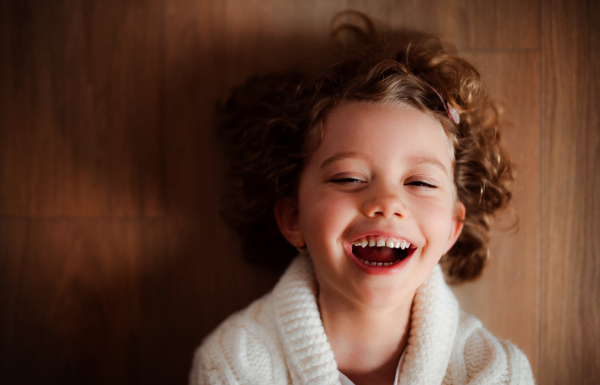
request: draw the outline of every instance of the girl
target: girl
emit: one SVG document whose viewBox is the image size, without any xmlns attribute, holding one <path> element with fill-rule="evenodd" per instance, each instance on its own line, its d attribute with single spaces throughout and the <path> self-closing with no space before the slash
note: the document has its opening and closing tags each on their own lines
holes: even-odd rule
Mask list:
<svg viewBox="0 0 600 385">
<path fill-rule="evenodd" d="M 191 384 L 528 384 L 534 382 L 527 358 L 513 344 L 493 338 L 477 319 L 460 312 L 457 301 L 445 282 L 440 262 L 449 281 L 464 281 L 478 277 L 487 258 L 490 220 L 512 197 L 506 186 L 512 177 L 509 158 L 499 142 L 498 115 L 483 89 L 477 71 L 466 61 L 445 51 L 437 39 L 415 40 L 394 55 L 373 46 L 338 63 L 319 75 L 307 76 L 293 74 L 257 76 L 234 90 L 222 107 L 220 129 L 232 155 L 233 190 L 228 203 L 228 217 L 244 238 L 245 253 L 252 259 L 279 264 L 298 254 L 271 293 L 226 320 L 198 347 L 191 376 Z"/>
</svg>

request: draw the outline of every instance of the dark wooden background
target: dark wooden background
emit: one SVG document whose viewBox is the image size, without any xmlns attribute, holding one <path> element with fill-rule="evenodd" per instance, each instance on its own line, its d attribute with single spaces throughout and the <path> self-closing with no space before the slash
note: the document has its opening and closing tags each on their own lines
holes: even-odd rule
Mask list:
<svg viewBox="0 0 600 385">
<path fill-rule="evenodd" d="M 516 343 L 528 356 L 540 384 L 600 384 L 600 152 L 600 7 L 598 1 L 538 0 L 302 0 L 143 0 L 113 1 L 83 0 L 4 0 L 0 2 L 0 384 L 67 384 L 186 383 L 194 346 L 225 317 L 271 289 L 278 274 L 242 263 L 238 238 L 222 224 L 217 206 L 224 181 L 222 159 L 210 128 L 216 99 L 254 72 L 319 65 L 329 50 L 329 22 L 336 13 L 350 9 L 371 14 L 383 31 L 410 30 L 438 34 L 476 64 L 496 99 L 505 107 L 506 141 L 517 167 L 514 207 L 520 218 L 518 229 L 506 231 L 507 217 L 495 228 L 491 264 L 480 281 L 455 288 L 465 310 L 475 313 L 493 333 Z"/>
</svg>

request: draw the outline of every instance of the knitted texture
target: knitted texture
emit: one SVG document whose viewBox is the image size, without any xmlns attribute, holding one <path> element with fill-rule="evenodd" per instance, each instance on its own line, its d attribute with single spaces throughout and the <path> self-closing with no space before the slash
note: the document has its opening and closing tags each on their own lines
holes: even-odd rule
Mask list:
<svg viewBox="0 0 600 385">
<path fill-rule="evenodd" d="M 191 385 L 218 384 L 253 384 L 340 385 L 337 366 L 320 318 L 316 297 L 317 287 L 311 260 L 307 257 L 297 257 L 271 293 L 256 301 L 246 309 L 230 317 L 205 339 L 195 354 L 190 380 Z M 525 355 L 509 342 L 499 341 L 483 328 L 477 319 L 460 311 L 455 297 L 445 282 L 441 269 L 438 265 L 415 294 L 411 316 L 411 326 L 403 364 L 400 371 L 399 384 L 508 384 L 512 385 L 533 384 L 531 369 Z"/>
<path fill-rule="evenodd" d="M 405 362 L 401 370 L 400 383 L 429 385 L 441 383 L 448 365 L 453 341 L 457 331 L 458 323 L 458 303 L 452 292 L 445 284 L 443 274 L 437 265 L 433 272 L 417 291 L 414 297 L 411 318 L 411 327 L 406 351 Z"/>
</svg>

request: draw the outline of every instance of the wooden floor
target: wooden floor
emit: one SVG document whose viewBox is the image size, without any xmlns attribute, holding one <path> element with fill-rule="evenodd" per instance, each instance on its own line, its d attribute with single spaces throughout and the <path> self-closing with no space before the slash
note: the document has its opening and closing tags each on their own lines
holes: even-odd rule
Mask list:
<svg viewBox="0 0 600 385">
<path fill-rule="evenodd" d="M 218 204 L 224 181 L 222 159 L 211 130 L 215 100 L 252 73 L 318 65 L 328 54 L 329 23 L 336 13 L 350 9 L 369 13 L 384 32 L 415 31 L 438 34 L 476 64 L 494 97 L 504 107 L 505 142 L 517 167 L 514 207 L 520 226 L 508 231 L 509 215 L 495 226 L 491 262 L 481 280 L 454 288 L 464 309 L 477 315 L 496 336 L 512 340 L 527 354 L 539 384 L 599 384 L 600 380 L 600 65 L 600 3 L 595 1 L 541 0 L 301 0 L 163 0 L 141 1 L 12 0 L 0 2 L 0 384 L 78 384 L 185 383 L 194 347 L 223 319 L 270 289 L 279 276 L 241 262 L 239 240 L 220 220 Z"/>
</svg>

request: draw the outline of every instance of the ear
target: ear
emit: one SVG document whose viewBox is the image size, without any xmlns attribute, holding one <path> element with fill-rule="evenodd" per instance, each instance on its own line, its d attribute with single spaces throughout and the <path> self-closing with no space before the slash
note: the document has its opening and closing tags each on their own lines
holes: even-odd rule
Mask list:
<svg viewBox="0 0 600 385">
<path fill-rule="evenodd" d="M 466 213 L 466 208 L 462 202 L 458 201 L 456 205 L 454 216 L 452 220 L 451 230 L 449 236 L 444 254 L 448 252 L 452 247 L 455 243 L 460 235 L 464 226 L 464 221 Z"/>
<path fill-rule="evenodd" d="M 289 243 L 298 248 L 305 246 L 305 241 L 300 230 L 299 223 L 299 217 L 297 204 L 290 198 L 280 198 L 275 205 L 275 215 L 280 231 Z"/>
</svg>

